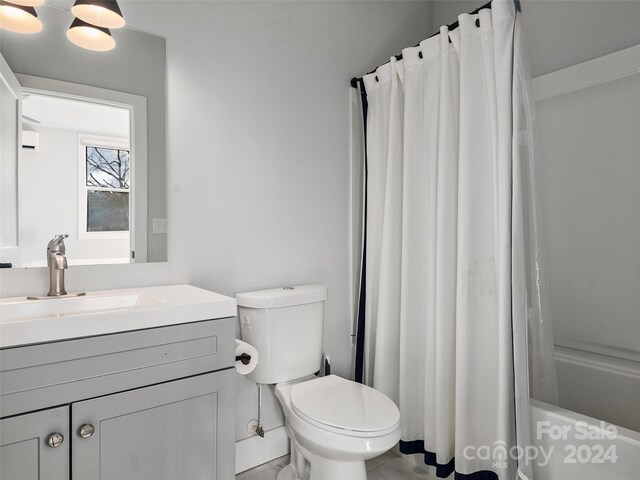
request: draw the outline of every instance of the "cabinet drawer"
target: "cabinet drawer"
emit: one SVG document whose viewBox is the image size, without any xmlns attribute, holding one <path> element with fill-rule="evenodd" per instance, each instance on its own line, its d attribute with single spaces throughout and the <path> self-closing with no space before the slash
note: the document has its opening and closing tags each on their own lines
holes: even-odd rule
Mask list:
<svg viewBox="0 0 640 480">
<path fill-rule="evenodd" d="M 233 317 L 130 332 L 0 350 L 0 417 L 11 415 L 143 386 L 230 367 L 234 364 L 234 345 L 235 328 Z"/>
</svg>

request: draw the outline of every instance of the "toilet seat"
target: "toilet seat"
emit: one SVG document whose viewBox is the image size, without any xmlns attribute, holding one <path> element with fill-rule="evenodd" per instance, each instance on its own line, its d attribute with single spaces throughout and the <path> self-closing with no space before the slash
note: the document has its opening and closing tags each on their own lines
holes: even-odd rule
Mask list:
<svg viewBox="0 0 640 480">
<path fill-rule="evenodd" d="M 304 420 L 322 429 L 344 435 L 360 437 L 367 437 L 384 435 L 394 431 L 398 428 L 400 417 L 398 409 L 388 397 L 372 388 L 333 375 L 295 384 L 291 388 L 291 405 L 294 412 Z"/>
</svg>

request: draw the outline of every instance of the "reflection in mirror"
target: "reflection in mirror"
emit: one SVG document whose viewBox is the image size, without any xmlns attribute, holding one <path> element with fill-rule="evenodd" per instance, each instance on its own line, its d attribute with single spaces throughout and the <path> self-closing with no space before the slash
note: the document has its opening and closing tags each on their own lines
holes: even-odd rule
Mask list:
<svg viewBox="0 0 640 480">
<path fill-rule="evenodd" d="M 70 265 L 167 261 L 166 229 L 153 229 L 154 225 L 166 225 L 165 111 L 166 99 L 166 77 L 165 42 L 163 38 L 124 28 L 111 31 L 117 46 L 109 52 L 89 51 L 71 43 L 65 34 L 74 17 L 69 10 L 73 2 L 39 6 L 38 15 L 44 26 L 40 33 L 24 35 L 0 30 L 2 114 L 2 147 L 0 151 L 1 210 L 0 229 L 0 263 L 11 263 L 13 267 L 40 267 L 46 264 L 45 245 L 56 234 L 67 234 L 67 256 Z"/>
<path fill-rule="evenodd" d="M 17 175 L 21 121 L 21 114 L 22 94 L 20 85 L 7 64 L 0 56 L 0 252 L 12 250 L 17 246 L 18 240 L 17 220 L 18 208 Z M 8 261 L 4 256 L 0 260 L 3 264 Z"/>
<path fill-rule="evenodd" d="M 132 184 L 133 156 L 130 151 L 130 108 L 88 100 L 29 92 L 25 90 L 23 94 L 23 132 L 30 132 L 31 144 L 23 144 L 19 184 L 21 219 L 29 227 L 21 232 L 21 266 L 46 266 L 46 260 L 42 255 L 42 240 L 50 236 L 50 232 L 78 232 L 66 240 L 67 250 L 74 253 L 68 259 L 70 265 L 106 263 L 130 263 L 130 209 L 134 202 Z"/>
</svg>

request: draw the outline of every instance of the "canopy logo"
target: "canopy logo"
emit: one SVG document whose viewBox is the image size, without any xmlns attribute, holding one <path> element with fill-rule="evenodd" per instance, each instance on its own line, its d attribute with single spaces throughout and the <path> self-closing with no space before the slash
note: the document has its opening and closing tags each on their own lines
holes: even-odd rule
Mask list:
<svg viewBox="0 0 640 480">
<path fill-rule="evenodd" d="M 549 421 L 538 421 L 536 427 L 537 444 L 524 446 L 514 445 L 510 447 L 503 441 L 497 441 L 493 444 L 477 446 L 473 445 L 466 446 L 463 450 L 463 457 L 468 460 L 479 460 L 491 462 L 493 469 L 506 469 L 509 461 L 514 461 L 520 464 L 529 465 L 534 463 L 542 467 L 548 465 L 550 461 L 572 464 L 593 464 L 616 463 L 618 458 L 614 441 L 618 435 L 618 431 L 615 426 L 602 422 L 596 425 L 580 422 L 569 425 L 553 424 Z"/>
<path fill-rule="evenodd" d="M 496 441 L 493 445 L 477 446 L 467 445 L 463 450 L 463 455 L 466 460 L 475 460 L 492 461 L 492 468 L 501 469 L 507 468 L 508 464 L 508 460 L 522 462 L 527 465 L 531 464 L 536 461 L 541 466 L 546 466 L 549 462 L 553 453 L 553 446 L 546 449 L 544 447 L 531 445 L 523 447 L 516 445 L 509 448 L 505 442 L 501 441 Z"/>
</svg>

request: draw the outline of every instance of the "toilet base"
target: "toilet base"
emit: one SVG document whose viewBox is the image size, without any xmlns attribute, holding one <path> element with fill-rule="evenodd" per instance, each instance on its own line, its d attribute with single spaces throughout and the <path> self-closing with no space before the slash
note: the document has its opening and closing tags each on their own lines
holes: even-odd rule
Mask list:
<svg viewBox="0 0 640 480">
<path fill-rule="evenodd" d="M 286 466 L 278 473 L 276 480 L 300 480 L 300 478 L 297 474 L 295 467 L 291 464 L 290 464 Z"/>
<path fill-rule="evenodd" d="M 366 470 L 364 461 L 352 462 L 339 462 L 325 459 L 321 459 L 320 461 L 311 463 L 311 471 L 310 480 L 367 480 Z"/>
<path fill-rule="evenodd" d="M 277 480 L 367 480 L 365 461 L 338 461 L 325 458 L 313 453 L 306 449 L 290 437 L 291 447 L 291 462 L 277 475 Z"/>
</svg>

